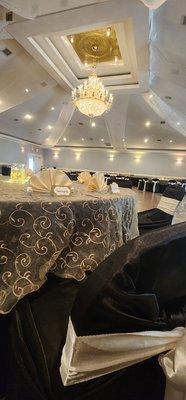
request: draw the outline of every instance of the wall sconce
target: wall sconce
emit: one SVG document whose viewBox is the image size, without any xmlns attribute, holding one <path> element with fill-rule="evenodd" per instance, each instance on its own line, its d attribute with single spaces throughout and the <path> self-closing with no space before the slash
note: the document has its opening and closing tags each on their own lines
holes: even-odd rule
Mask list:
<svg viewBox="0 0 186 400">
<path fill-rule="evenodd" d="M 181 159 L 183 158 L 178 158 L 176 162 L 177 165 L 181 165 L 183 160 Z"/>
<path fill-rule="evenodd" d="M 54 154 L 54 158 L 57 159 L 59 158 L 59 155 L 56 151 Z"/>
<path fill-rule="evenodd" d="M 80 158 L 80 154 L 78 153 L 76 153 L 76 160 L 79 160 Z"/>
<path fill-rule="evenodd" d="M 114 155 L 110 155 L 109 157 L 110 161 L 113 161 L 114 159 Z"/>
<path fill-rule="evenodd" d="M 140 158 L 139 156 L 135 158 L 136 163 L 137 162 L 140 162 L 141 160 L 141 156 Z"/>
<path fill-rule="evenodd" d="M 23 145 L 22 147 L 21 145 L 21 152 L 24 153 L 24 149 L 25 150 Z"/>
</svg>

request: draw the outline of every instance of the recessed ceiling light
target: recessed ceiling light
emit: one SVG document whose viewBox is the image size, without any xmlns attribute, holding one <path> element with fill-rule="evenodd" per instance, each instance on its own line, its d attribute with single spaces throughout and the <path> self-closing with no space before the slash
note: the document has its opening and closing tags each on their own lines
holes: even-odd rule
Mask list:
<svg viewBox="0 0 186 400">
<path fill-rule="evenodd" d="M 146 121 L 145 126 L 148 127 L 152 124 L 151 123 L 150 121 Z"/>
<path fill-rule="evenodd" d="M 65 136 L 63 139 L 63 141 L 66 141 L 67 140 Z"/>
<path fill-rule="evenodd" d="M 91 126 L 93 127 L 97 126 L 96 125 L 95 121 L 91 121 Z"/>
<path fill-rule="evenodd" d="M 153 94 L 150 94 L 149 97 L 149 99 L 152 99 L 153 98 Z"/>
<path fill-rule="evenodd" d="M 123 137 L 122 141 L 124 142 L 125 140 Z"/>
<path fill-rule="evenodd" d="M 27 114 L 23 117 L 28 120 L 29 120 L 33 118 L 34 117 L 30 114 Z"/>
<path fill-rule="evenodd" d="M 169 143 L 172 143 L 173 141 L 174 140 L 169 140 Z"/>
<path fill-rule="evenodd" d="M 72 35 L 70 38 L 70 42 L 73 43 L 74 43 L 74 37 Z"/>
<path fill-rule="evenodd" d="M 179 122 L 177 122 L 178 127 L 181 123 Z"/>
<path fill-rule="evenodd" d="M 49 125 L 47 126 L 48 130 L 51 130 L 53 128 L 51 127 L 53 126 Z"/>
<path fill-rule="evenodd" d="M 103 142 L 104 140 L 102 137 L 101 141 Z"/>
<path fill-rule="evenodd" d="M 55 107 L 52 106 L 51 109 L 52 111 L 55 110 Z"/>
<path fill-rule="evenodd" d="M 111 34 L 111 28 L 109 28 L 111 27 L 107 28 L 107 31 L 106 34 L 108 38 Z"/>
<path fill-rule="evenodd" d="M 84 141 L 84 138 L 81 138 L 82 141 Z"/>
<path fill-rule="evenodd" d="M 29 89 L 27 88 L 25 88 L 25 92 L 28 93 L 29 91 Z"/>
<path fill-rule="evenodd" d="M 144 141 L 146 144 L 148 142 L 148 138 L 145 138 Z"/>
</svg>

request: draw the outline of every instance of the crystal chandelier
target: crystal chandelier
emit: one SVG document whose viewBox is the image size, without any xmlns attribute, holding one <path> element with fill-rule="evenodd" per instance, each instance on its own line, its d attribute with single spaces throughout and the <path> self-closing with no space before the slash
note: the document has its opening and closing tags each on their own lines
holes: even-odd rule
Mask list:
<svg viewBox="0 0 186 400">
<path fill-rule="evenodd" d="M 91 118 L 95 117 L 100 116 L 107 111 L 109 111 L 112 105 L 113 101 L 113 95 L 108 92 L 101 81 L 98 77 L 95 70 L 88 78 L 85 82 L 72 91 L 72 96 L 73 104 L 78 108 L 80 112 L 86 115 Z"/>
</svg>

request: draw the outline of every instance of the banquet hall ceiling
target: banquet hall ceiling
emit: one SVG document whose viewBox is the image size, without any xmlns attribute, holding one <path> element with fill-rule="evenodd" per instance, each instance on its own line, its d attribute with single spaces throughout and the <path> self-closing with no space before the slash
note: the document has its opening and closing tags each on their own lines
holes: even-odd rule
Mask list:
<svg viewBox="0 0 186 400">
<path fill-rule="evenodd" d="M 149 14 L 149 10 L 140 0 L 70 1 L 64 2 L 53 0 L 53 13 L 50 8 L 46 8 L 41 0 L 36 19 L 25 19 L 26 15 L 15 16 L 13 21 L 4 28 L 11 38 L 0 40 L 0 130 L 4 136 L 11 136 L 47 147 L 59 146 L 112 148 L 121 151 L 127 148 L 133 149 L 186 150 L 186 25 L 183 25 L 183 17 L 186 13 L 186 0 L 169 0 Z M 95 127 L 92 127 L 90 120 L 74 109 L 71 100 L 71 89 L 76 86 L 89 75 L 95 57 L 97 61 L 97 72 L 114 96 L 113 107 L 109 113 L 95 120 Z M 2 52 L 6 48 L 12 53 L 7 56 Z M 111 28 L 111 35 L 107 36 L 107 28 Z M 1 16 L 5 15 L 6 10 L 2 7 Z"/>
</svg>

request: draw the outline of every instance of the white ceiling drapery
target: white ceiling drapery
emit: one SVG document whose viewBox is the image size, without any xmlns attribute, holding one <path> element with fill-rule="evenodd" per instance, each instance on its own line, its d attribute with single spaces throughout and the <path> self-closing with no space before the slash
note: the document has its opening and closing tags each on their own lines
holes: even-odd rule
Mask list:
<svg viewBox="0 0 186 400">
<path fill-rule="evenodd" d="M 166 2 L 168 0 L 141 0 L 147 7 L 151 9 L 155 9 L 159 8 L 162 4 Z"/>
<path fill-rule="evenodd" d="M 53 12 L 57 12 L 69 8 L 73 7 L 78 5 L 78 1 L 76 2 L 69 2 L 69 7 L 64 7 L 61 0 L 54 0 L 52 3 L 51 0 L 0 0 L 0 5 L 17 14 L 25 18 L 32 19 L 39 15 L 49 14 Z M 148 7 L 151 9 L 155 9 L 162 5 L 166 0 L 140 0 Z M 94 0 L 87 0 L 81 2 L 80 6 L 93 3 Z M 100 0 L 94 3 L 98 3 L 103 2 L 108 0 Z"/>
</svg>

